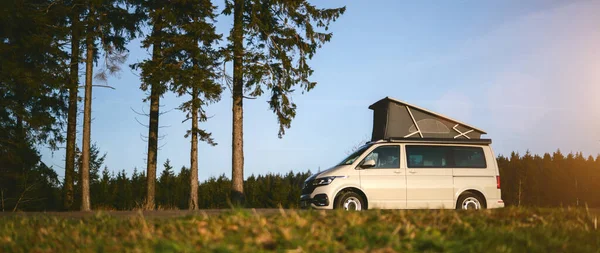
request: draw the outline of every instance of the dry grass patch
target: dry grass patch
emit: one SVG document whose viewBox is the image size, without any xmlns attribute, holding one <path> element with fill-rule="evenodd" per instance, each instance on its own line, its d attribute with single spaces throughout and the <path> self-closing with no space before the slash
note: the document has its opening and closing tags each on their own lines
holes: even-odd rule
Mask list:
<svg viewBox="0 0 600 253">
<path fill-rule="evenodd" d="M 597 227 L 597 217 L 583 209 L 508 209 L 469 212 L 448 210 L 399 210 L 395 211 L 375 210 L 360 213 L 331 211 L 305 211 L 283 210 L 276 214 L 262 215 L 251 210 L 234 210 L 212 216 L 199 214 L 165 219 L 150 219 L 140 215 L 132 217 L 117 217 L 101 212 L 89 217 L 73 218 L 41 215 L 37 216 L 4 216 L 0 223 L 0 252 L 71 252 L 75 251 L 90 252 L 104 251 L 111 252 L 262 252 L 267 251 L 290 252 L 495 252 L 600 252 L 600 232 Z"/>
</svg>

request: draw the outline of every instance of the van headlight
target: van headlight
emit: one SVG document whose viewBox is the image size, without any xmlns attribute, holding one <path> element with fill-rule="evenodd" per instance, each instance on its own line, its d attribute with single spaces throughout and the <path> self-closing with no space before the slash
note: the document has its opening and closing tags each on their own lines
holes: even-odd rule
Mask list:
<svg viewBox="0 0 600 253">
<path fill-rule="evenodd" d="M 312 184 L 314 185 L 312 186 L 319 186 L 328 185 L 336 178 L 346 178 L 346 176 L 329 176 L 331 177 L 327 177 L 319 178 L 315 179 Z"/>
</svg>

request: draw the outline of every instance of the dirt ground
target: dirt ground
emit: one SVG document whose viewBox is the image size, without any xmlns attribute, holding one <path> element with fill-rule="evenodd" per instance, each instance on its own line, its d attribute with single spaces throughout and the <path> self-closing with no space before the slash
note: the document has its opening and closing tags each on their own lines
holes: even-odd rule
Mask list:
<svg viewBox="0 0 600 253">
<path fill-rule="evenodd" d="M 205 209 L 196 211 L 184 210 L 166 210 L 144 211 L 139 210 L 137 211 L 100 211 L 82 212 L 78 211 L 70 212 L 0 212 L 0 218 L 4 217 L 17 216 L 31 217 L 44 215 L 45 216 L 65 217 L 72 218 L 79 218 L 90 217 L 99 214 L 107 214 L 116 217 L 129 217 L 142 216 L 146 218 L 168 218 L 190 216 L 190 215 L 211 216 L 220 214 L 226 212 L 231 211 L 231 209 Z M 246 209 L 252 212 L 256 212 L 257 214 L 264 215 L 278 214 L 282 212 L 289 212 L 293 210 L 280 209 Z M 301 212 L 305 210 L 294 210 Z"/>
<path fill-rule="evenodd" d="M 125 218 L 130 217 L 137 217 L 142 216 L 146 218 L 171 218 L 195 215 L 206 216 L 212 216 L 231 211 L 231 209 L 203 209 L 198 211 L 182 210 L 166 210 L 144 211 L 139 210 L 137 211 L 103 211 L 81 212 L 77 211 L 73 212 L 0 212 L 0 218 L 15 216 L 31 217 L 40 216 L 52 216 L 65 218 L 80 218 L 91 217 L 100 214 L 107 214 L 116 217 L 121 217 Z M 285 213 L 293 211 L 298 212 L 304 212 L 307 210 L 295 209 L 245 209 L 260 215 L 271 215 Z M 600 216 L 600 208 L 590 208 L 588 210 L 591 215 Z"/>
</svg>

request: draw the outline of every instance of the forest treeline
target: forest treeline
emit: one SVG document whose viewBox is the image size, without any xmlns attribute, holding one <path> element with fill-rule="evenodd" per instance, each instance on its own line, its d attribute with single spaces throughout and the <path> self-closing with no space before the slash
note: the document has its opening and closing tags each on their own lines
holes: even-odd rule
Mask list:
<svg viewBox="0 0 600 253">
<path fill-rule="evenodd" d="M 551 154 L 538 155 L 513 153 L 507 157 L 501 156 L 497 158 L 502 182 L 502 197 L 507 206 L 523 206 L 556 207 L 577 206 L 600 207 L 600 155 L 595 158 L 591 156 L 586 158 L 580 153 L 563 155 L 559 150 Z M 136 169 L 128 176 L 124 170 L 113 172 L 103 164 L 106 155 L 101 155 L 97 147 L 92 145 L 90 180 L 91 204 L 93 210 L 122 210 L 143 209 L 147 178 L 145 172 Z M 10 177 L 0 177 L 2 193 L 2 210 L 40 211 L 65 210 L 62 199 L 63 187 L 56 173 L 41 162 L 35 169 L 26 174 L 15 174 Z M 312 172 L 290 172 L 283 174 L 252 175 L 244 181 L 244 190 L 246 197 L 245 206 L 253 208 L 297 208 L 303 182 Z M 190 169 L 183 167 L 176 171 L 167 159 L 163 164 L 162 173 L 157 176 L 156 199 L 158 209 L 189 209 Z M 198 208 L 230 208 L 231 179 L 223 174 L 218 177 L 212 177 L 200 183 L 198 189 Z M 75 200 L 79 201 L 80 185 L 76 179 L 75 184 Z"/>
<path fill-rule="evenodd" d="M 600 154 L 596 158 L 592 156 L 584 157 L 582 153 L 570 153 L 565 155 L 559 150 L 551 154 L 537 155 L 526 152 L 523 156 L 513 152 L 508 158 L 501 156 L 497 159 L 502 182 L 502 198 L 507 205 L 518 206 L 537 206 L 542 207 L 577 206 L 600 207 Z"/>
<path fill-rule="evenodd" d="M 32 171 L 24 178 L 0 178 L 0 183 L 4 184 L 1 204 L 1 211 L 59 211 L 68 210 L 63 205 L 63 188 L 55 171 L 43 165 Z M 144 204 L 147 188 L 146 184 L 147 180 L 145 172 L 136 169 L 128 176 L 124 170 L 113 172 L 106 167 L 101 170 L 93 167 L 90 173 L 90 191 L 91 209 L 96 210 L 129 210 L 144 209 Z M 299 199 L 303 181 L 310 175 L 310 171 L 295 173 L 291 171 L 285 174 L 252 175 L 245 180 L 244 184 L 246 195 L 246 206 L 257 208 L 276 208 L 280 206 L 286 208 L 299 208 Z M 189 209 L 190 187 L 190 168 L 182 167 L 176 172 L 168 160 L 163 165 L 163 170 L 158 177 L 156 183 L 156 201 L 158 210 Z M 212 177 L 199 184 L 198 191 L 198 207 L 203 209 L 214 208 L 231 208 L 232 204 L 229 197 L 231 189 L 231 180 L 223 174 L 218 177 Z M 81 190 L 76 180 L 75 197 L 75 204 L 79 204 Z"/>
</svg>

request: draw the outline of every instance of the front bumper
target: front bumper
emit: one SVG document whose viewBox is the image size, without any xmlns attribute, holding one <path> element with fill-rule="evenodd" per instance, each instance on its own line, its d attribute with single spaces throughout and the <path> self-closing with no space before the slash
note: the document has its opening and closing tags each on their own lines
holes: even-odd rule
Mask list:
<svg viewBox="0 0 600 253">
<path fill-rule="evenodd" d="M 311 198 L 311 194 L 305 194 L 300 196 L 300 207 L 303 208 L 316 208 L 329 206 L 330 202 L 329 198 L 328 198 L 327 194 L 318 194 Z"/>
</svg>

